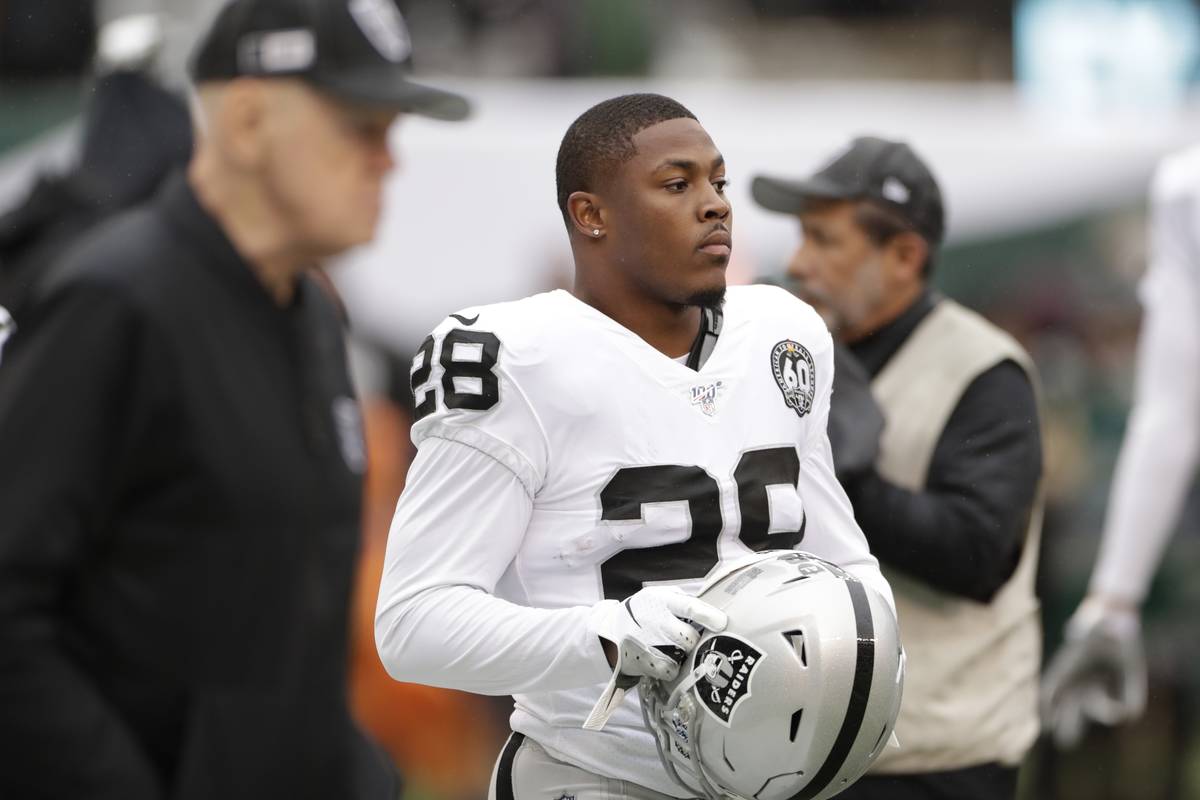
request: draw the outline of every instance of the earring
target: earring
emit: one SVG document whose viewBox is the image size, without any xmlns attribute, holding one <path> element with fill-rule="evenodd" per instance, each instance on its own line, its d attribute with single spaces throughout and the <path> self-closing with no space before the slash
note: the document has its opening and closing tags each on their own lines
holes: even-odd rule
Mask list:
<svg viewBox="0 0 1200 800">
<path fill-rule="evenodd" d="M 600 232 L 601 233 L 599 229 L 593 229 L 592 234 L 593 232 L 593 236 L 600 236 Z"/>
</svg>

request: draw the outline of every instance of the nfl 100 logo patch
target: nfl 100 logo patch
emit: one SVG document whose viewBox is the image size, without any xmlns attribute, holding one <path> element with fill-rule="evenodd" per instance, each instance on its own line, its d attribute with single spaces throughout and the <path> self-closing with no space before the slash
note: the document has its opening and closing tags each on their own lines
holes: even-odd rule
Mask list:
<svg viewBox="0 0 1200 800">
<path fill-rule="evenodd" d="M 790 340 L 784 340 L 774 346 L 771 353 L 771 363 L 773 375 L 787 405 L 795 410 L 798 416 L 802 417 L 810 412 L 815 394 L 815 364 L 810 352 L 800 343 Z"/>
<path fill-rule="evenodd" d="M 724 387 L 724 382 L 719 380 L 715 382 L 690 388 L 690 401 L 693 406 L 699 408 L 706 416 L 713 416 L 717 409 L 716 403 Z"/>
</svg>

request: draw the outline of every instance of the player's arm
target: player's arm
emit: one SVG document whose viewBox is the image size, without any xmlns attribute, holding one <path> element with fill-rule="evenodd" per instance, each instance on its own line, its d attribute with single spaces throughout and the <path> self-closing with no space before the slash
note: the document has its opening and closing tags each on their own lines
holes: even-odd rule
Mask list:
<svg viewBox="0 0 1200 800">
<path fill-rule="evenodd" d="M 899 568 L 943 591 L 987 603 L 1016 571 L 1042 467 L 1037 404 L 1032 384 L 1022 368 L 1007 360 L 980 375 L 969 385 L 950 417 L 931 458 L 925 489 L 914 491 L 892 483 L 873 470 L 848 481 L 847 489 L 873 552 L 886 563 Z"/>
<path fill-rule="evenodd" d="M 1140 628 L 1140 607 L 1182 507 L 1200 456 L 1200 263 L 1193 221 L 1196 213 L 1192 192 L 1163 196 L 1163 183 L 1171 174 L 1161 172 L 1151 204 L 1151 261 L 1141 289 L 1144 315 L 1138 346 L 1134 403 L 1116 469 L 1100 551 L 1087 596 L 1068 622 L 1064 643 L 1046 671 L 1042 689 L 1042 713 L 1045 724 L 1060 745 L 1077 744 L 1090 720 L 1112 725 L 1139 716 L 1146 702 L 1147 683 Z"/>
<path fill-rule="evenodd" d="M 509 694 L 597 685 L 609 678 L 613 668 L 633 674 L 674 673 L 675 661 L 654 648 L 661 646 L 687 648 L 695 645 L 695 630 L 678 618 L 707 619 L 695 600 L 665 587 L 645 588 L 623 603 L 612 600 L 561 608 L 535 608 L 495 596 L 503 579 L 506 597 L 521 597 L 525 592 L 517 559 L 546 469 L 549 448 L 539 419 L 515 380 L 503 369 L 504 351 L 496 334 L 481 329 L 459 330 L 443 326 L 424 344 L 412 374 L 419 418 L 413 436 L 421 443 L 391 528 L 376 615 L 376 641 L 382 661 L 395 679 L 489 694 Z M 614 645 L 606 654 L 604 640 Z M 627 651 L 641 660 L 625 659 Z"/>
<path fill-rule="evenodd" d="M 102 523 L 104 503 L 133 433 L 144 392 L 148 339 L 138 318 L 111 289 L 81 286 L 50 299 L 10 343 L 0 373 L 0 753 L 0 797 L 81 796 L 118 799 L 159 797 L 161 789 L 147 759 L 122 720 L 63 648 L 64 622 L 59 613 L 73 574 L 84 568 L 95 544 L 88 539 Z"/>
<path fill-rule="evenodd" d="M 689 648 L 695 645 L 695 631 L 675 617 L 703 620 L 711 627 L 725 625 L 704 615 L 710 610 L 693 599 L 666 587 L 646 588 L 623 604 L 607 599 L 596 604 L 553 609 L 532 608 L 492 595 L 519 550 L 533 507 L 529 491 L 511 470 L 483 451 L 453 440 L 426 438 L 412 466 L 390 532 L 376 615 L 376 641 L 382 662 L 394 679 L 488 694 L 506 694 L 594 686 L 610 678 L 619 645 L 641 657 L 640 675 L 660 669 L 674 675 L 674 660 L 657 653 L 651 645 L 663 644 Z M 605 640 L 614 644 L 610 654 L 602 647 Z M 660 632 L 670 641 L 652 640 Z M 520 582 L 518 570 L 507 579 Z"/>
<path fill-rule="evenodd" d="M 520 546 L 533 508 L 529 490 L 509 468 L 478 448 L 447 439 L 433 438 L 424 440 L 409 473 L 390 531 L 376 617 L 376 640 L 380 656 L 390 675 L 398 680 L 499 695 L 537 690 L 543 691 L 604 683 L 610 671 L 598 638 L 587 629 L 592 609 L 582 606 L 550 610 L 525 607 L 492 595 Z"/>
<path fill-rule="evenodd" d="M 827 429 L 831 402 L 834 367 L 833 344 L 829 334 L 824 333 L 824 344 L 813 353 L 817 381 L 808 438 L 803 447 L 798 488 L 805 510 L 807 525 L 812 528 L 799 547 L 840 566 L 875 588 L 894 605 L 890 586 L 880 571 L 878 561 L 871 552 L 846 493 L 837 479 Z M 807 544 L 816 540 L 822 543 L 819 551 Z"/>
<path fill-rule="evenodd" d="M 1113 605 L 1134 608 L 1140 606 L 1190 488 L 1200 454 L 1200 258 L 1188 218 L 1193 204 L 1163 201 L 1153 206 L 1152 259 L 1141 293 L 1145 312 L 1138 344 L 1134 402 L 1118 461 L 1098 560 L 1088 594 Z"/>
</svg>

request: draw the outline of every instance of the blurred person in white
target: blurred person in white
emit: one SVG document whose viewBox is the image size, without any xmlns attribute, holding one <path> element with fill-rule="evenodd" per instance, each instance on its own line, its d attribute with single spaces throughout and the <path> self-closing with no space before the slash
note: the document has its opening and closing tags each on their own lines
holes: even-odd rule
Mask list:
<svg viewBox="0 0 1200 800">
<path fill-rule="evenodd" d="M 1019 765 L 1037 733 L 1037 690 L 1041 635 L 1038 604 L 1033 591 L 1040 527 L 1041 450 L 1033 364 L 1017 342 L 979 315 L 936 293 L 929 282 L 944 232 L 945 214 L 940 187 L 926 163 L 906 143 L 860 136 L 814 174 L 801 179 L 755 177 L 753 197 L 769 210 L 796 215 L 803 238 L 787 269 L 800 297 L 816 306 L 845 350 L 844 361 L 860 369 L 837 368 L 829 433 L 839 474 L 866 538 L 893 588 L 907 661 L 904 698 L 895 731 L 900 747 L 885 751 L 867 775 L 843 795 L 854 800 L 1011 800 L 1016 791 Z M 872 403 L 885 423 L 875 424 Z M 838 456 L 848 446 L 853 458 Z"/>
<path fill-rule="evenodd" d="M 1042 684 L 1043 723 L 1060 747 L 1077 745 L 1090 723 L 1116 725 L 1139 717 L 1147 700 L 1147 681 L 1139 611 L 1192 484 L 1200 454 L 1200 146 L 1164 158 L 1152 182 L 1149 213 L 1149 265 L 1139 288 L 1144 314 L 1138 345 L 1134 401 L 1116 469 L 1101 545 L 1086 597 L 1067 623 L 1065 641 L 1048 666 Z"/>
<path fill-rule="evenodd" d="M 802 548 L 831 561 L 890 600 L 890 594 L 834 475 L 826 429 L 832 379 L 832 340 L 814 309 L 776 287 L 726 287 L 733 221 L 722 155 L 691 112 L 670 98 L 642 93 L 614 98 L 585 111 L 567 130 L 557 157 L 557 194 L 575 260 L 575 290 L 550 292 L 510 303 L 476 307 L 451 315 L 426 339 L 413 363 L 415 457 L 391 527 L 377 608 L 376 639 L 382 661 L 395 679 L 515 698 L 511 737 L 497 761 L 490 797 L 500 800 L 694 797 L 667 774 L 629 686 L 644 675 L 670 679 L 699 638 L 694 624 L 720 632 L 726 614 L 688 594 L 723 566 L 766 549 Z"/>
</svg>

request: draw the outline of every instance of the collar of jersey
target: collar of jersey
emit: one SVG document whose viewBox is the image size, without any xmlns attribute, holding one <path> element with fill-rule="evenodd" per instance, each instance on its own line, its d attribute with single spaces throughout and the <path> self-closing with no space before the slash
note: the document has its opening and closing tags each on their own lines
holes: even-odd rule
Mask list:
<svg viewBox="0 0 1200 800">
<path fill-rule="evenodd" d="M 694 370 L 652 346 L 637 334 L 565 290 L 559 289 L 554 293 L 561 294 L 565 302 L 577 308 L 603 328 L 616 335 L 632 340 L 633 345 L 628 351 L 630 358 L 660 383 L 673 387 L 701 384 L 712 375 L 726 376 L 729 372 L 722 367 L 723 344 L 730 338 L 728 334 L 737 322 L 730 316 L 728 304 L 724 310 L 722 332 L 705 362 L 699 370 Z"/>
</svg>

